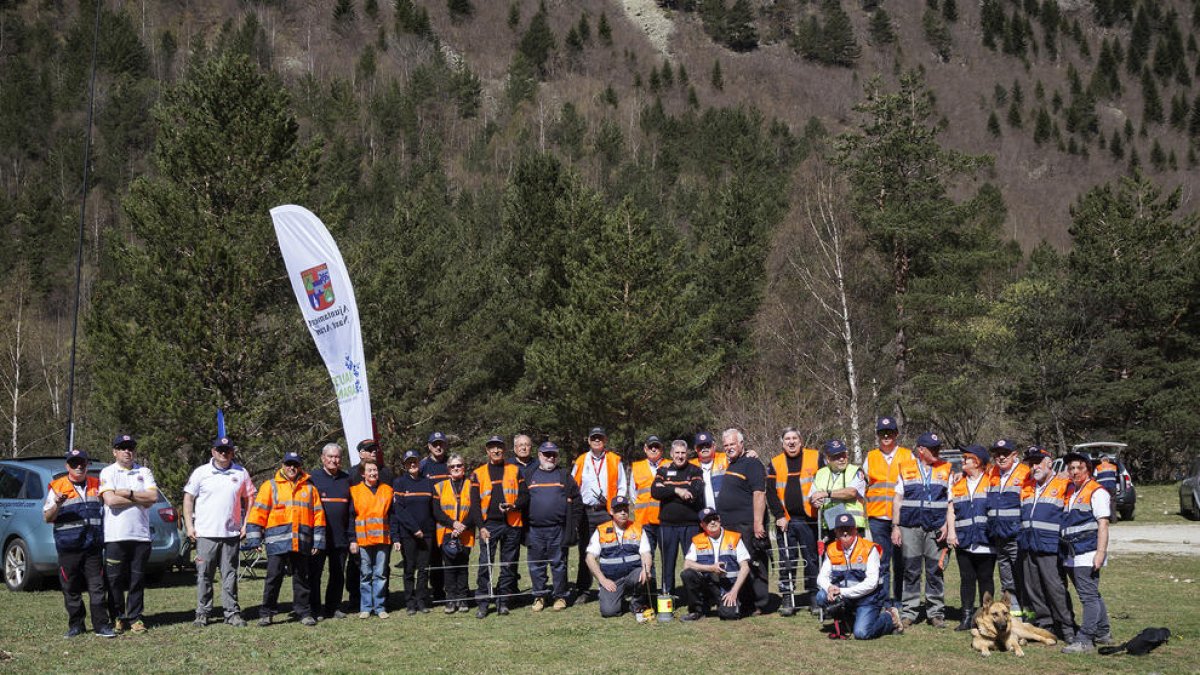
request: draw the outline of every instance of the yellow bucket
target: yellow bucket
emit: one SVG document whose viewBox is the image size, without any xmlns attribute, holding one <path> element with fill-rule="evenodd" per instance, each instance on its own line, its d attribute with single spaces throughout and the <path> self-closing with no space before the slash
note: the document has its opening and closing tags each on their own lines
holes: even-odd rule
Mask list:
<svg viewBox="0 0 1200 675">
<path fill-rule="evenodd" d="M 673 598 L 668 596 L 659 596 L 657 599 L 657 611 L 660 615 L 673 613 L 674 609 Z"/>
</svg>

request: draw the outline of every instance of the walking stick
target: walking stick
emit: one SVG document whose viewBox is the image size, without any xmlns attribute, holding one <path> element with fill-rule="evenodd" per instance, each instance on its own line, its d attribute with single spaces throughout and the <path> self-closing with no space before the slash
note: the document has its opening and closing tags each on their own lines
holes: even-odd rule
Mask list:
<svg viewBox="0 0 1200 675">
<path fill-rule="evenodd" d="M 790 546 L 788 535 L 788 526 L 784 526 L 781 530 L 784 545 L 784 549 L 787 553 L 787 559 L 789 590 L 789 606 L 791 610 L 795 611 L 795 570 L 794 565 L 795 561 L 792 555 L 792 550 Z"/>
<path fill-rule="evenodd" d="M 493 586 L 492 561 L 490 553 L 490 538 L 488 539 L 483 539 L 482 542 L 486 559 L 486 565 L 488 569 L 488 596 L 489 600 L 495 600 Z"/>
</svg>

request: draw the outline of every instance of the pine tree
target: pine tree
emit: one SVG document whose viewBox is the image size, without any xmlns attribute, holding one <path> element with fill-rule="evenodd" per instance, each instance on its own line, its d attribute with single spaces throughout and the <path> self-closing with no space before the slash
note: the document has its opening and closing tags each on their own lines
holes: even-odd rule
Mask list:
<svg viewBox="0 0 1200 675">
<path fill-rule="evenodd" d="M 613 44 L 613 40 L 611 30 L 605 13 L 602 12 L 598 24 L 598 35 L 602 44 L 610 48 Z"/>
<path fill-rule="evenodd" d="M 719 60 L 715 60 L 711 73 L 711 83 L 714 89 L 722 92 L 724 83 L 722 72 Z"/>
<path fill-rule="evenodd" d="M 453 21 L 461 21 L 472 16 L 474 12 L 474 8 L 470 0 L 447 0 L 447 6 L 450 16 Z"/>
<path fill-rule="evenodd" d="M 1044 106 L 1039 108 L 1036 118 L 1033 138 L 1036 144 L 1040 145 L 1051 138 L 1051 119 L 1049 114 Z"/>
<path fill-rule="evenodd" d="M 995 111 L 991 111 L 987 121 L 987 130 L 992 136 L 998 138 L 1001 134 L 1001 128 L 997 117 Z"/>
<path fill-rule="evenodd" d="M 355 13 L 353 0 L 337 0 L 333 12 L 333 17 L 336 24 L 348 24 L 355 22 Z"/>
<path fill-rule="evenodd" d="M 952 39 L 949 30 L 941 15 L 931 9 L 926 9 L 922 21 L 925 38 L 939 58 L 944 62 L 949 60 Z"/>
<path fill-rule="evenodd" d="M 1131 33 L 1129 45 L 1125 55 L 1125 61 L 1128 72 L 1135 75 L 1139 74 L 1149 51 L 1152 32 L 1150 21 L 1144 6 L 1139 8 Z"/>
<path fill-rule="evenodd" d="M 365 0 L 364 5 L 364 13 L 373 21 L 378 19 L 379 9 L 378 0 Z"/>
<path fill-rule="evenodd" d="M 581 14 L 577 27 L 577 31 L 582 42 L 586 45 L 590 43 L 591 39 L 591 29 L 587 13 L 586 11 Z"/>
<path fill-rule="evenodd" d="M 942 0 L 941 13 L 943 19 L 949 23 L 953 23 L 957 21 L 958 16 L 956 0 Z"/>
<path fill-rule="evenodd" d="M 1166 154 L 1157 137 L 1153 142 L 1150 154 L 1150 162 L 1153 169 L 1160 172 L 1165 168 L 1166 162 Z"/>
<path fill-rule="evenodd" d="M 1142 73 L 1143 119 L 1148 123 L 1163 122 L 1163 107 L 1162 103 L 1155 80 L 1149 69 L 1145 68 Z"/>
<path fill-rule="evenodd" d="M 649 89 L 651 93 L 658 94 L 662 86 L 662 81 L 657 67 L 652 67 L 649 78 Z"/>
<path fill-rule="evenodd" d="M 601 97 L 602 101 L 615 109 L 618 105 L 618 99 L 615 91 L 611 84 L 606 86 L 606 87 Z"/>
<path fill-rule="evenodd" d="M 539 77 L 544 78 L 547 73 L 547 65 L 551 54 L 556 48 L 557 44 L 548 23 L 548 19 L 544 4 L 543 3 L 531 19 L 529 26 L 519 42 L 518 50 L 524 56 L 526 61 L 537 71 Z"/>
<path fill-rule="evenodd" d="M 1124 158 L 1124 146 L 1121 135 L 1114 130 L 1109 146 L 1110 154 L 1114 160 L 1119 161 Z"/>
<path fill-rule="evenodd" d="M 735 0 L 733 4 L 724 15 L 724 44 L 733 51 L 742 52 L 750 51 L 758 47 L 758 36 L 754 21 L 754 13 L 748 0 Z"/>
<path fill-rule="evenodd" d="M 894 42 L 896 38 L 891 23 L 891 18 L 883 7 L 879 7 L 871 16 L 869 23 L 869 32 L 872 44 L 879 45 L 890 44 Z"/>
<path fill-rule="evenodd" d="M 507 25 L 511 30 L 516 31 L 520 24 L 521 17 L 520 14 L 520 8 L 518 2 L 515 1 L 510 3 L 507 18 Z"/>
<path fill-rule="evenodd" d="M 1006 33 L 1006 19 L 999 0 L 983 0 L 981 11 L 981 25 L 983 33 L 983 45 L 990 49 L 995 50 L 997 46 L 996 39 L 998 36 L 1003 40 Z"/>
<path fill-rule="evenodd" d="M 1016 99 L 1014 99 L 1008 108 L 1007 117 L 1007 122 L 1010 127 L 1017 128 L 1021 128 L 1023 123 L 1022 120 L 1021 108 Z"/>
<path fill-rule="evenodd" d="M 849 16 L 841 5 L 840 0 L 823 0 L 821 10 L 824 21 L 822 32 L 822 62 L 848 67 L 852 67 L 861 54 L 861 50 L 854 36 L 853 29 Z"/>
</svg>

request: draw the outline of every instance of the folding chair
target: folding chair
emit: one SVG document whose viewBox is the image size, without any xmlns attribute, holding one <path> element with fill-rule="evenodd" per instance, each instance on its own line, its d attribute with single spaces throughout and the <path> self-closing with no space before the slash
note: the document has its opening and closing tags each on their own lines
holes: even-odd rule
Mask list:
<svg viewBox="0 0 1200 675">
<path fill-rule="evenodd" d="M 264 553 L 262 548 L 258 546 L 249 546 L 244 542 L 239 546 L 240 558 L 239 571 L 238 573 L 239 579 L 257 579 L 258 577 L 255 567 L 262 564 L 264 557 Z"/>
</svg>

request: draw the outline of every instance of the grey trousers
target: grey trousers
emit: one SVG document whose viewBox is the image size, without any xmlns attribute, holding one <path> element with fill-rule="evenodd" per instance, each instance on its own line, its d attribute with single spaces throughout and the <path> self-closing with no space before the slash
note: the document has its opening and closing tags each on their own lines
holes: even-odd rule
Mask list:
<svg viewBox="0 0 1200 675">
<path fill-rule="evenodd" d="M 645 606 L 645 602 L 639 600 L 638 596 L 646 591 L 638 582 L 642 569 L 640 564 L 624 577 L 611 579 L 616 587 L 615 592 L 608 592 L 601 586 L 599 592 L 600 615 L 605 618 L 620 616 L 623 612 L 623 598 L 631 593 L 634 597 L 633 605 Z"/>
<path fill-rule="evenodd" d="M 240 541 L 239 537 L 219 538 L 210 538 L 196 537 L 197 596 L 197 616 L 207 617 L 213 611 L 213 576 L 218 564 L 221 570 L 222 607 L 226 621 L 241 612 L 238 602 L 238 572 L 240 556 Z"/>
<path fill-rule="evenodd" d="M 1071 581 L 1074 584 L 1082 606 L 1083 620 L 1076 638 L 1077 642 L 1093 643 L 1100 638 L 1111 636 L 1111 628 L 1105 603 L 1099 592 L 1099 584 L 1100 572 L 1089 566 L 1070 568 Z"/>
<path fill-rule="evenodd" d="M 1011 609 L 1020 611 L 1025 603 L 1025 587 L 1019 557 L 1019 550 L 1016 538 L 992 538 L 992 544 L 997 556 L 1001 591 L 1009 591 Z"/>
<path fill-rule="evenodd" d="M 1035 612 L 1035 625 L 1053 631 L 1068 644 L 1074 641 L 1076 630 L 1072 603 L 1065 585 L 1065 576 L 1056 553 L 1042 553 L 1031 551 L 1021 551 L 1021 557 L 1023 576 L 1029 608 Z"/>
<path fill-rule="evenodd" d="M 904 560 L 904 579 L 902 595 L 902 605 L 903 617 L 913 621 L 917 619 L 921 604 L 921 578 L 924 571 L 925 585 L 926 614 L 928 618 L 944 617 L 944 583 L 942 570 L 938 568 L 938 561 L 941 551 L 945 544 L 937 541 L 938 531 L 927 531 L 919 527 L 901 527 L 902 545 Z"/>
</svg>

